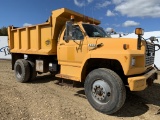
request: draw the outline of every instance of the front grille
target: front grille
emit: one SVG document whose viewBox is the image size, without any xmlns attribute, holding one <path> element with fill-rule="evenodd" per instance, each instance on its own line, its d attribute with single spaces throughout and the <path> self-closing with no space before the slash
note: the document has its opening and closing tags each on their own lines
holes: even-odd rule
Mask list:
<svg viewBox="0 0 160 120">
<path fill-rule="evenodd" d="M 155 51 L 155 47 L 154 44 L 147 42 L 146 49 L 146 61 L 145 66 L 148 66 L 154 64 Z"/>
</svg>

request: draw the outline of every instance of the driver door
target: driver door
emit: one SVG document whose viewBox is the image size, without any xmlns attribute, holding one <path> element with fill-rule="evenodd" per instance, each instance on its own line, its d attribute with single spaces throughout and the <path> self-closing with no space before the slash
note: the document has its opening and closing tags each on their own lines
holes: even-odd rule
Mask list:
<svg viewBox="0 0 160 120">
<path fill-rule="evenodd" d="M 64 40 L 65 34 L 65 29 L 62 34 L 59 43 L 58 41 L 58 46 L 57 50 L 58 54 L 58 60 L 60 65 L 71 66 L 80 67 L 84 59 L 84 58 L 88 51 L 88 47 L 87 42 L 85 39 L 84 35 L 82 31 L 78 25 L 74 25 L 74 33 L 73 35 L 75 39 L 70 40 L 66 41 Z"/>
</svg>

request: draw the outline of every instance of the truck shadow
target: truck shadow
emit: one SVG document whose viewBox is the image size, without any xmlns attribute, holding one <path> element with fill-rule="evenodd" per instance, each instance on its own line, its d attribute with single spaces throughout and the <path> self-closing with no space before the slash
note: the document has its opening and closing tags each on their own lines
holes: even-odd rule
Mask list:
<svg viewBox="0 0 160 120">
<path fill-rule="evenodd" d="M 125 103 L 121 109 L 117 112 L 113 114 L 112 115 L 112 116 L 123 117 L 132 117 L 139 116 L 144 114 L 148 111 L 152 111 L 150 112 L 156 115 L 160 115 L 160 109 L 158 109 L 158 107 L 160 108 L 160 84 L 154 83 L 153 86 L 149 87 L 145 90 L 143 91 L 135 92 L 127 91 L 126 99 Z M 81 91 L 76 91 L 78 92 L 74 95 L 80 97 L 81 97 L 86 99 L 84 90 L 79 90 Z M 154 111 L 148 106 L 150 105 L 155 105 L 157 108 L 157 111 L 155 108 Z"/>
<path fill-rule="evenodd" d="M 127 95 L 126 100 L 124 105 L 117 113 L 113 114 L 113 116 L 124 117 L 133 117 L 145 114 L 147 111 L 151 111 L 149 112 L 156 115 L 160 115 L 160 109 L 158 109 L 158 107 L 160 108 L 160 84 L 154 83 L 153 86 L 147 88 L 146 90 L 137 92 L 127 92 Z M 150 105 L 155 105 L 157 108 L 157 111 L 154 107 L 154 111 Z"/>
<path fill-rule="evenodd" d="M 44 74 L 46 75 L 41 76 L 43 75 L 39 75 L 33 80 L 29 80 L 28 84 L 29 83 L 36 84 L 46 83 L 51 81 L 55 81 L 56 80 L 54 76 L 50 74 Z"/>
<path fill-rule="evenodd" d="M 160 115 L 160 84 L 155 83 L 150 87 L 149 87 L 143 91 L 135 92 L 127 91 L 127 94 L 125 103 L 121 109 L 117 112 L 113 114 L 112 115 L 112 116 L 123 117 L 133 117 L 142 115 L 149 111 L 150 111 L 151 114 Z M 48 83 L 46 82 L 56 81 L 55 84 L 60 85 L 58 80 L 52 75 L 48 74 L 43 76 L 38 76 L 35 80 L 30 82 L 30 83 L 35 84 Z M 75 96 L 83 98 L 87 100 L 85 94 L 83 87 L 84 86 L 80 84 L 80 87 L 79 85 L 73 86 L 77 88 L 77 93 L 76 91 Z M 82 88 L 80 89 L 78 89 L 78 88 Z M 152 106 L 153 105 L 155 106 Z M 152 108 L 153 107 L 155 108 Z"/>
</svg>

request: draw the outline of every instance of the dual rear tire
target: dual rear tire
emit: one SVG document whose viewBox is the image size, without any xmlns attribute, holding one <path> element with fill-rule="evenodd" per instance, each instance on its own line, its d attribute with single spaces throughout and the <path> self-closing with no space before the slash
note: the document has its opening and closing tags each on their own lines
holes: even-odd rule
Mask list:
<svg viewBox="0 0 160 120">
<path fill-rule="evenodd" d="M 15 76 L 17 81 L 23 83 L 28 81 L 31 80 L 35 79 L 37 74 L 35 68 L 35 63 L 29 60 L 22 59 L 18 59 L 15 63 L 14 66 Z"/>
</svg>

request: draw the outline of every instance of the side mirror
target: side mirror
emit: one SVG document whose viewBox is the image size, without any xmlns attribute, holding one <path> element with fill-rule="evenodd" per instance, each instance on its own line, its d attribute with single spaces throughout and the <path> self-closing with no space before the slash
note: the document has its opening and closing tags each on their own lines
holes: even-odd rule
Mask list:
<svg viewBox="0 0 160 120">
<path fill-rule="evenodd" d="M 73 22 L 71 21 L 67 21 L 66 24 L 66 30 L 64 40 L 67 41 L 72 39 L 73 27 Z"/>
<path fill-rule="evenodd" d="M 149 38 L 152 43 L 154 43 L 154 41 L 155 41 L 159 42 L 157 38 L 153 36 L 152 36 Z"/>
</svg>

